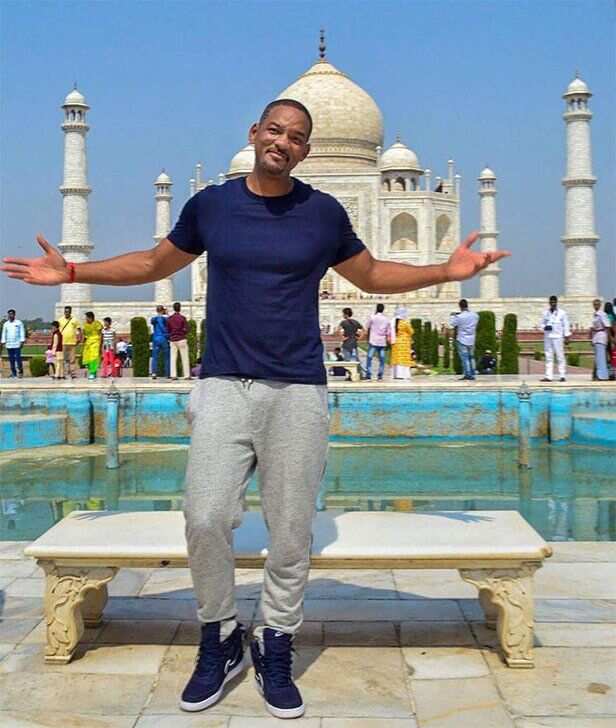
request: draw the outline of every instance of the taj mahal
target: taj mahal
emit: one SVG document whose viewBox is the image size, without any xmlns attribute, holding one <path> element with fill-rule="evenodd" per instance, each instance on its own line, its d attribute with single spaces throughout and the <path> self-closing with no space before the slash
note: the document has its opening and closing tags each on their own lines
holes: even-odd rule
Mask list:
<svg viewBox="0 0 616 728">
<path fill-rule="evenodd" d="M 460 205 L 462 181 L 453 160 L 443 161 L 441 176 L 422 164 L 417 153 L 399 139 L 384 149 L 384 121 L 376 100 L 328 60 L 322 36 L 318 60 L 278 96 L 298 100 L 310 110 L 314 123 L 310 155 L 293 171 L 298 178 L 334 196 L 345 207 L 356 232 L 376 258 L 420 265 L 445 261 L 459 243 L 461 234 Z M 563 236 L 549 245 L 562 245 L 565 261 L 565 279 L 560 299 L 574 326 L 587 326 L 591 302 L 597 293 L 596 250 L 598 239 L 594 226 L 592 161 L 590 132 L 589 87 L 577 74 L 564 92 L 567 160 L 564 179 L 566 210 Z M 87 160 L 86 145 L 88 103 L 76 88 L 64 99 L 62 128 L 65 135 L 62 238 L 60 248 L 67 260 L 81 262 L 91 258 L 95 247 L 89 236 Z M 173 279 L 165 279 L 152 285 L 152 301 L 95 302 L 90 284 L 63 285 L 57 315 L 65 304 L 71 304 L 77 317 L 92 309 L 98 318 L 111 315 L 118 330 L 126 331 L 133 316 L 151 317 L 157 304 L 170 305 L 174 299 Z M 494 310 L 499 325 L 507 312 L 517 313 L 519 329 L 535 329 L 546 297 L 500 297 L 498 263 L 481 272 L 479 299 L 468 299 L 473 308 Z M 320 319 L 324 331 L 336 326 L 343 306 L 351 306 L 360 320 L 368 317 L 381 297 L 361 292 L 331 269 L 321 282 Z M 460 283 L 447 283 L 413 293 L 382 297 L 389 310 L 403 301 L 412 315 L 439 324 L 446 322 L 461 296 Z M 489 167 L 482 169 L 477 178 L 480 215 L 480 249 L 497 250 L 499 236 L 496 205 L 497 177 Z M 254 149 L 248 144 L 231 159 L 227 173 L 210 180 L 204 179 L 202 165 L 198 163 L 186 191 L 192 196 L 207 186 L 249 174 L 253 167 Z M 155 211 L 154 242 L 164 239 L 172 227 L 172 180 L 163 170 L 154 183 Z M 183 313 L 198 321 L 203 318 L 207 278 L 207 253 L 191 264 L 191 300 L 182 302 Z M 187 199 L 182 196 L 176 214 Z"/>
</svg>

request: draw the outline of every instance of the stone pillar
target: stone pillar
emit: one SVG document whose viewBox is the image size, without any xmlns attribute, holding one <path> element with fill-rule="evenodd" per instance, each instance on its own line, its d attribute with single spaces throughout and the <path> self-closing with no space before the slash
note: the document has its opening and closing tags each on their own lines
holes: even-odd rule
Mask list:
<svg viewBox="0 0 616 728">
<path fill-rule="evenodd" d="M 479 176 L 480 216 L 480 248 L 482 252 L 496 251 L 498 234 L 496 223 L 496 207 L 495 203 L 496 191 L 496 178 L 493 171 L 487 165 Z M 480 272 L 480 299 L 495 299 L 500 297 L 499 282 L 500 268 L 497 263 L 493 263 L 485 269 Z"/>
<path fill-rule="evenodd" d="M 577 76 L 569 85 L 563 97 L 566 103 L 566 109 L 563 115 L 566 125 L 567 163 L 566 176 L 562 181 L 565 191 L 565 232 L 561 239 L 565 247 L 565 296 L 597 296 L 596 244 L 599 239 L 595 231 L 593 189 L 596 179 L 592 173 L 592 162 L 590 128 L 591 113 L 588 107 L 588 100 L 592 94 L 585 83 Z"/>
<path fill-rule="evenodd" d="M 63 256 L 69 261 L 80 263 L 88 260 L 93 247 L 89 239 L 89 224 L 88 197 L 91 191 L 87 181 L 87 161 L 86 138 L 89 127 L 86 122 L 86 112 L 90 109 L 83 95 L 76 88 L 67 95 L 62 107 L 64 111 L 64 121 L 61 127 L 65 134 L 64 155 L 64 179 L 59 189 L 63 197 L 62 237 L 59 248 Z M 92 301 L 90 284 L 62 284 L 61 291 L 61 301 L 63 305 L 73 305 L 81 309 Z"/>
<path fill-rule="evenodd" d="M 156 192 L 155 196 L 156 206 L 155 231 L 154 240 L 157 244 L 167 236 L 171 229 L 171 204 L 172 196 L 171 192 L 172 182 L 170 178 L 163 169 L 161 173 L 154 183 Z M 173 302 L 173 283 L 171 277 L 159 280 L 155 284 L 154 299 L 156 304 L 168 306 Z"/>
</svg>

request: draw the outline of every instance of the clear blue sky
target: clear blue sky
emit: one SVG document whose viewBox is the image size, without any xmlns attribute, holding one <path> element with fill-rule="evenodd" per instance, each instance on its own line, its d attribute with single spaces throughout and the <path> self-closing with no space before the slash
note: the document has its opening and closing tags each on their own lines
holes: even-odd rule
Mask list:
<svg viewBox="0 0 616 728">
<path fill-rule="evenodd" d="M 91 106 L 88 138 L 91 235 L 97 258 L 152 244 L 154 219 L 153 182 L 163 166 L 174 180 L 174 218 L 187 196 L 194 163 L 203 161 L 207 178 L 225 170 L 232 155 L 245 144 L 247 129 L 264 105 L 312 64 L 317 55 L 319 27 L 326 26 L 329 60 L 370 93 L 383 111 L 387 145 L 399 134 L 435 174 L 444 174 L 448 157 L 453 157 L 463 178 L 463 229 L 470 230 L 478 225 L 477 175 L 487 161 L 497 174 L 500 244 L 515 253 L 502 267 L 502 295 L 545 295 L 563 290 L 564 193 L 560 181 L 564 174 L 565 142 L 562 94 L 577 69 L 592 89 L 593 144 L 600 286 L 603 295 L 616 296 L 616 237 L 614 207 L 616 105 L 614 43 L 615 12 L 612 0 L 497 0 L 329 2 L 255 1 L 217 2 L 167 1 L 37 2 L 1 0 L 0 6 L 1 158 L 0 240 L 2 254 L 27 255 L 35 251 L 34 235 L 40 230 L 54 243 L 60 238 L 63 147 L 60 105 L 75 80 Z M 57 290 L 28 288 L 3 278 L 0 282 L 0 311 L 13 304 L 23 316 L 50 315 Z M 96 290 L 98 300 L 150 299 L 149 288 Z M 178 296 L 188 296 L 188 277 L 184 272 L 177 283 Z M 477 284 L 467 284 L 466 293 L 473 296 Z"/>
</svg>

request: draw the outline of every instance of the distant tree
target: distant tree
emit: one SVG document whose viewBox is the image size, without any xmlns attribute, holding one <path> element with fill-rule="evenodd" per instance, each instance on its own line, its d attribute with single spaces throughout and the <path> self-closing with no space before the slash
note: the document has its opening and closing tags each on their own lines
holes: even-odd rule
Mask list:
<svg viewBox="0 0 616 728">
<path fill-rule="evenodd" d="M 188 322 L 187 342 L 189 354 L 189 360 L 191 368 L 195 366 L 197 358 L 199 354 L 197 331 L 197 322 L 191 319 Z"/>
<path fill-rule="evenodd" d="M 410 321 L 413 331 L 413 335 L 412 346 L 415 353 L 415 360 L 420 363 L 421 359 L 421 354 L 422 332 L 422 323 L 421 319 L 414 318 Z"/>
<path fill-rule="evenodd" d="M 202 358 L 205 351 L 207 340 L 207 322 L 205 318 L 201 320 L 200 327 L 199 353 Z"/>
<path fill-rule="evenodd" d="M 517 339 L 517 316 L 512 313 L 508 313 L 504 318 L 502 335 L 500 345 L 501 350 L 499 372 L 503 374 L 519 374 L 519 345 Z"/>
<path fill-rule="evenodd" d="M 138 377 L 147 377 L 149 373 L 150 347 L 150 334 L 145 317 L 133 317 L 130 323 L 130 335 L 133 352 L 132 356 L 133 366 L 133 376 Z"/>
<path fill-rule="evenodd" d="M 449 333 L 447 330 L 445 333 L 444 339 L 443 360 L 442 365 L 445 370 L 449 370 L 451 366 L 451 350 Z"/>
<path fill-rule="evenodd" d="M 478 362 L 486 350 L 490 350 L 495 358 L 497 358 L 496 318 L 494 312 L 485 310 L 479 312 L 479 320 L 477 326 L 475 344 L 475 361 Z"/>
<path fill-rule="evenodd" d="M 435 327 L 432 331 L 431 340 L 431 365 L 438 368 L 439 362 L 439 335 L 438 330 L 435 325 Z"/>
<path fill-rule="evenodd" d="M 432 356 L 431 348 L 432 334 L 432 329 L 431 322 L 427 321 L 423 323 L 421 354 L 420 361 L 424 364 L 429 366 L 431 364 Z"/>
</svg>

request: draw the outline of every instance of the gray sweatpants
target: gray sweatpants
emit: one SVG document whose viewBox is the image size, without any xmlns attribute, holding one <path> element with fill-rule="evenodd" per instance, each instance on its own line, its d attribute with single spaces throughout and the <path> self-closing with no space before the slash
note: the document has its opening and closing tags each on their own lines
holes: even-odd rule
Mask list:
<svg viewBox="0 0 616 728">
<path fill-rule="evenodd" d="M 264 573 L 262 611 L 265 624 L 293 635 L 301 626 L 304 588 L 308 577 L 312 522 L 320 483 L 325 468 L 329 427 L 326 386 L 221 377 L 213 377 L 199 381 L 190 396 L 189 414 L 192 430 L 187 470 L 184 506 L 189 562 L 198 603 L 198 617 L 203 622 L 221 621 L 221 639 L 225 638 L 235 626 L 233 531 L 241 523 L 244 497 L 250 479 L 256 468 L 263 512 L 270 539 Z"/>
</svg>

